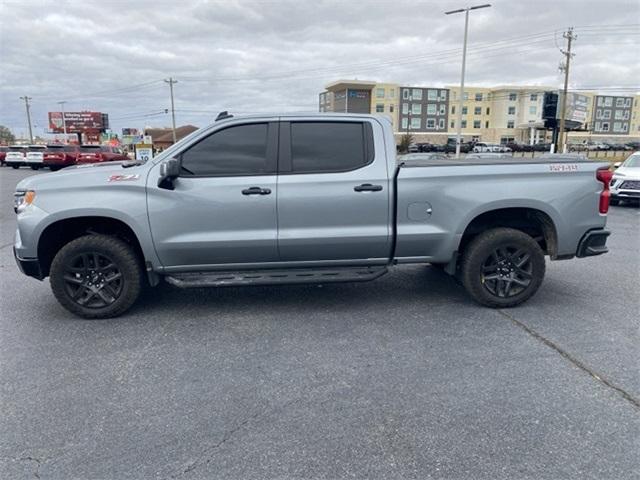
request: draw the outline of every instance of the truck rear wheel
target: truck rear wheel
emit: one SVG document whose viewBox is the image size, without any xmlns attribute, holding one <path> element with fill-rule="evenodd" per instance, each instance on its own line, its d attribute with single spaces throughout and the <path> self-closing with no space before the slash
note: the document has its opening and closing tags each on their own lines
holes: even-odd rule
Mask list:
<svg viewBox="0 0 640 480">
<path fill-rule="evenodd" d="M 532 237 L 521 231 L 509 228 L 495 228 L 480 234 L 471 241 L 464 253 L 461 266 L 462 283 L 474 300 L 483 305 L 494 308 L 513 307 L 527 300 L 535 294 L 542 282 L 545 271 L 544 253 L 538 244 Z"/>
<path fill-rule="evenodd" d="M 78 316 L 89 319 L 98 319 L 116 317 L 129 309 L 138 298 L 141 288 L 143 275 L 140 262 L 133 248 L 123 241 L 115 237 L 104 235 L 88 235 L 76 239 L 65 245 L 54 257 L 50 270 L 50 282 L 53 293 L 62 306 Z"/>
</svg>

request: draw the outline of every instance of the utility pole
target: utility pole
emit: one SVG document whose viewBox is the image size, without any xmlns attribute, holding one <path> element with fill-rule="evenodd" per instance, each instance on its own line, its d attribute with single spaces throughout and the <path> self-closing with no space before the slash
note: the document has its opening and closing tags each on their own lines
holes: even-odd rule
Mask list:
<svg viewBox="0 0 640 480">
<path fill-rule="evenodd" d="M 32 145 L 34 142 L 32 127 L 30 112 L 30 106 L 29 101 L 33 99 L 32 98 L 25 95 L 25 96 L 19 98 L 25 101 L 26 112 L 27 116 L 30 142 Z"/>
<path fill-rule="evenodd" d="M 456 158 L 460 158 L 460 154 L 462 135 L 462 114 L 464 91 L 464 86 L 466 62 L 467 42 L 468 34 L 469 12 L 473 10 L 491 7 L 491 4 L 485 4 L 444 12 L 448 15 L 465 12 L 465 26 L 464 30 L 463 53 L 462 58 L 461 79 L 459 93 L 459 97 L 457 119 L 456 148 Z"/>
<path fill-rule="evenodd" d="M 174 102 L 173 85 L 178 82 L 171 77 L 169 79 L 165 79 L 164 82 L 168 83 L 170 87 L 171 106 L 172 120 L 172 124 L 173 142 L 175 145 L 176 141 L 176 130 L 175 115 Z"/>
<path fill-rule="evenodd" d="M 562 35 L 567 41 L 567 51 L 561 50 L 561 52 L 565 57 L 565 62 L 561 65 L 560 70 L 564 72 L 564 85 L 561 106 L 559 129 L 557 139 L 556 152 L 560 153 L 564 153 L 566 141 L 564 141 L 566 108 L 567 104 L 569 74 L 570 68 L 570 61 L 573 55 L 571 52 L 572 42 L 576 37 L 573 33 L 573 27 L 571 27 Z"/>
<path fill-rule="evenodd" d="M 59 101 L 61 102 L 56 102 L 61 105 L 63 125 L 64 137 L 64 142 L 66 145 L 67 141 L 67 132 L 66 123 L 65 110 L 64 106 L 66 102 L 67 101 Z"/>
</svg>

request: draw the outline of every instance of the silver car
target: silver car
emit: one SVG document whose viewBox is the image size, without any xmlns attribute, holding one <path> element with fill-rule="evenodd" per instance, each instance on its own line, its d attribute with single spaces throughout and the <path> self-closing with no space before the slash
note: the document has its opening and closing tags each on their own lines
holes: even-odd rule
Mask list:
<svg viewBox="0 0 640 480">
<path fill-rule="evenodd" d="M 621 201 L 631 201 L 640 202 L 640 150 L 629 156 L 616 170 L 613 176 L 610 187 L 611 195 L 611 205 L 617 205 Z"/>
</svg>

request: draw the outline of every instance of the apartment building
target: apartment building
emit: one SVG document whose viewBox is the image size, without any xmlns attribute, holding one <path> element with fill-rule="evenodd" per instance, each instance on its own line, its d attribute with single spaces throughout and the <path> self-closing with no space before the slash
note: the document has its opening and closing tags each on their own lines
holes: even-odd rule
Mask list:
<svg viewBox="0 0 640 480">
<path fill-rule="evenodd" d="M 326 90 L 319 95 L 319 110 L 329 112 L 371 113 L 387 116 L 391 119 L 396 137 L 410 132 L 416 142 L 443 143 L 456 136 L 459 104 L 459 87 L 455 85 L 441 87 L 403 86 L 393 83 L 357 80 L 339 80 L 326 86 Z M 532 144 L 551 141 L 551 134 L 543 118 L 543 104 L 545 92 L 557 92 L 557 88 L 546 86 L 507 86 L 490 87 L 465 86 L 463 99 L 461 128 L 464 141 L 481 141 L 493 143 L 505 143 L 514 142 Z M 630 140 L 640 138 L 640 95 L 630 96 L 599 95 L 595 92 L 580 92 L 572 95 L 569 107 L 574 109 L 572 116 L 576 122 L 585 126 L 583 131 L 568 132 L 569 142 L 594 137 L 602 139 L 626 136 Z M 579 102 L 580 108 L 574 108 Z M 578 96 L 581 102 L 575 101 Z"/>
<path fill-rule="evenodd" d="M 594 99 L 592 126 L 591 131 L 595 134 L 629 135 L 630 130 L 632 109 L 634 98 L 627 96 L 618 96 L 596 95 Z"/>
<path fill-rule="evenodd" d="M 398 115 L 401 132 L 408 132 L 414 134 L 420 133 L 423 137 L 432 134 L 437 134 L 444 135 L 444 141 L 446 141 L 446 134 L 448 130 L 449 90 L 444 88 L 428 87 L 400 87 L 400 108 Z"/>
</svg>

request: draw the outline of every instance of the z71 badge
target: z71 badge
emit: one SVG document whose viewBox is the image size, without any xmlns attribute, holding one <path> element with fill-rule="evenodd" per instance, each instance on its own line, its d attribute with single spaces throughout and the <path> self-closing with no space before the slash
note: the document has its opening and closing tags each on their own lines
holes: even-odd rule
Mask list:
<svg viewBox="0 0 640 480">
<path fill-rule="evenodd" d="M 139 174 L 130 174 L 126 175 L 111 175 L 108 180 L 109 182 L 126 181 L 134 181 L 139 179 Z"/>
</svg>

